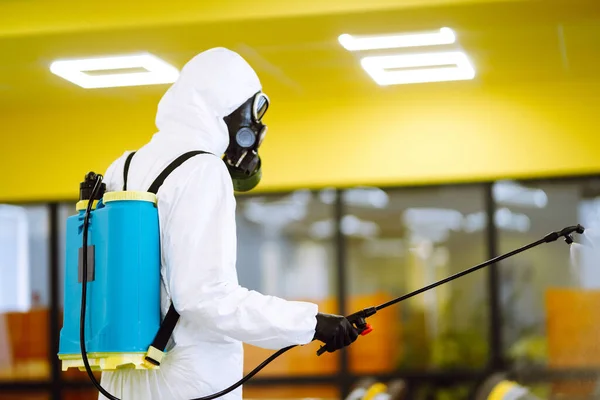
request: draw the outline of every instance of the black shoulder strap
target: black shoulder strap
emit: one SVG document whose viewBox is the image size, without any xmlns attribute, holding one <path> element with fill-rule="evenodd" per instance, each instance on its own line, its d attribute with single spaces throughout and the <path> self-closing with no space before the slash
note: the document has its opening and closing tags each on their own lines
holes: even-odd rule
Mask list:
<svg viewBox="0 0 600 400">
<path fill-rule="evenodd" d="M 171 163 L 156 179 L 147 191 L 156 194 L 160 188 L 167 177 L 177 168 L 186 161 L 192 157 L 201 154 L 211 154 L 204 151 L 191 151 L 180 156 Z"/>
<path fill-rule="evenodd" d="M 164 356 L 164 351 L 173 332 L 176 326 L 180 316 L 174 307 L 173 303 L 171 303 L 167 313 L 164 318 L 145 358 L 149 362 L 155 366 L 159 366 L 163 356 Z"/>
<path fill-rule="evenodd" d="M 148 353 L 145 358 L 149 362 L 157 366 L 159 365 L 169 340 L 175 328 L 180 316 L 175 309 L 172 302 L 167 313 L 153 341 Z M 148 190 L 148 192 L 156 194 L 167 177 L 179 166 L 192 157 L 201 154 L 211 154 L 204 151 L 191 151 L 180 156 L 176 159 L 157 177 Z"/>
<path fill-rule="evenodd" d="M 129 154 L 126 159 L 124 167 L 123 176 L 123 183 L 124 181 L 123 187 L 123 191 L 126 191 L 127 189 L 128 172 L 129 170 L 132 159 L 136 152 L 134 151 Z"/>
</svg>

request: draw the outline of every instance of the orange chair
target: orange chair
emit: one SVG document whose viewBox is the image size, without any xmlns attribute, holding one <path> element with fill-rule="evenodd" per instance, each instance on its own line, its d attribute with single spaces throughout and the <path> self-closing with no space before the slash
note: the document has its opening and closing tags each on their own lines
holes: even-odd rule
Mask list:
<svg viewBox="0 0 600 400">
<path fill-rule="evenodd" d="M 600 368 L 600 291 L 573 289 L 560 289 L 548 289 L 545 296 L 547 319 L 548 361 L 548 367 L 561 369 L 570 368 Z M 553 391 L 562 395 L 579 396 L 588 396 L 594 391 L 595 382 L 565 382 L 553 384 Z"/>
<path fill-rule="evenodd" d="M 49 377 L 50 370 L 49 361 L 49 313 L 48 309 L 35 309 L 25 313 L 8 313 L 4 315 L 6 324 L 8 328 L 9 345 L 12 353 L 12 374 L 19 379 L 44 379 Z"/>
</svg>

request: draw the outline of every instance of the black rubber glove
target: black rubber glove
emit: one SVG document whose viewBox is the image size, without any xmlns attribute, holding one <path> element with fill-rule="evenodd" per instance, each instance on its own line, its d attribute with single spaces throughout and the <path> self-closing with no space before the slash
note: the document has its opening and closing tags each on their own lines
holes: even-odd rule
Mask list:
<svg viewBox="0 0 600 400">
<path fill-rule="evenodd" d="M 326 351 L 330 353 L 350 345 L 356 340 L 359 334 L 358 330 L 344 317 L 338 315 L 318 313 L 316 317 L 317 321 L 313 340 L 318 340 L 324 343 Z"/>
</svg>

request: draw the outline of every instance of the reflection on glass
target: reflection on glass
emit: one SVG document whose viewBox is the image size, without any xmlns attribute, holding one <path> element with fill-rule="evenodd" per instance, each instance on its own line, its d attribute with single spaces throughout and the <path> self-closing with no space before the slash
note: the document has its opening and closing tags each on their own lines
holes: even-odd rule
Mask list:
<svg viewBox="0 0 600 400">
<path fill-rule="evenodd" d="M 572 252 L 562 243 L 554 243 L 537 248 L 502 262 L 500 266 L 504 349 L 507 356 L 523 369 L 533 365 L 566 368 L 595 367 L 600 365 L 600 350 L 596 344 L 600 329 L 597 311 L 600 306 L 600 258 L 597 251 Z M 494 193 L 499 209 L 512 217 L 512 224 L 507 217 L 499 232 L 500 251 L 505 252 L 543 237 L 548 233 L 579 222 L 588 229 L 587 239 L 600 226 L 600 186 L 597 180 L 583 180 L 564 183 L 502 182 L 495 184 Z M 528 222 L 519 226 L 515 223 L 515 217 Z"/>
<path fill-rule="evenodd" d="M 0 380 L 46 379 L 49 375 L 48 350 L 48 338 L 49 288 L 48 277 L 49 265 L 48 242 L 48 214 L 45 206 L 27 207 L 0 205 Z"/>
<path fill-rule="evenodd" d="M 237 230 L 238 250 L 237 267 L 240 284 L 249 289 L 287 299 L 313 302 L 318 304 L 321 312 L 337 312 L 335 280 L 335 255 L 332 238 L 312 234 L 312 228 L 315 222 L 332 219 L 333 205 L 322 202 L 312 191 L 300 190 L 285 196 L 247 197 L 238 199 L 237 210 Z M 294 349 L 265 369 L 263 374 L 278 375 L 334 373 L 337 367 L 337 355 L 316 358 L 317 342 L 307 346 Z M 246 373 L 263 361 L 272 351 L 245 346 L 245 367 Z"/>
<path fill-rule="evenodd" d="M 343 218 L 341 228 L 347 237 L 348 253 L 349 300 L 348 305 L 350 311 L 379 304 L 460 271 L 483 260 L 486 256 L 485 239 L 486 222 L 482 189 L 464 187 L 390 191 L 373 188 L 355 188 L 343 197 L 347 200 L 346 214 Z M 370 320 L 376 332 L 357 341 L 350 349 L 351 369 L 356 372 L 384 372 L 400 368 L 475 367 L 485 364 L 487 355 L 487 298 L 485 272 L 478 272 L 454 282 L 422 294 L 398 306 L 382 311 Z"/>
</svg>

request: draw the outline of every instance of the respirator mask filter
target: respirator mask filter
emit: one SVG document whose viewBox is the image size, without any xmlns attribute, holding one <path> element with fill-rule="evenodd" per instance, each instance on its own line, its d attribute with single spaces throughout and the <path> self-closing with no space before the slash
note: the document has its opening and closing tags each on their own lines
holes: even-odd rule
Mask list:
<svg viewBox="0 0 600 400">
<path fill-rule="evenodd" d="M 233 181 L 234 189 L 240 192 L 248 191 L 257 186 L 262 176 L 261 169 L 261 161 L 257 151 L 263 142 L 268 127 L 261 122 L 269 106 L 270 102 L 268 96 L 259 91 L 224 119 L 229 131 L 229 145 L 225 152 L 224 160 Z"/>
</svg>

